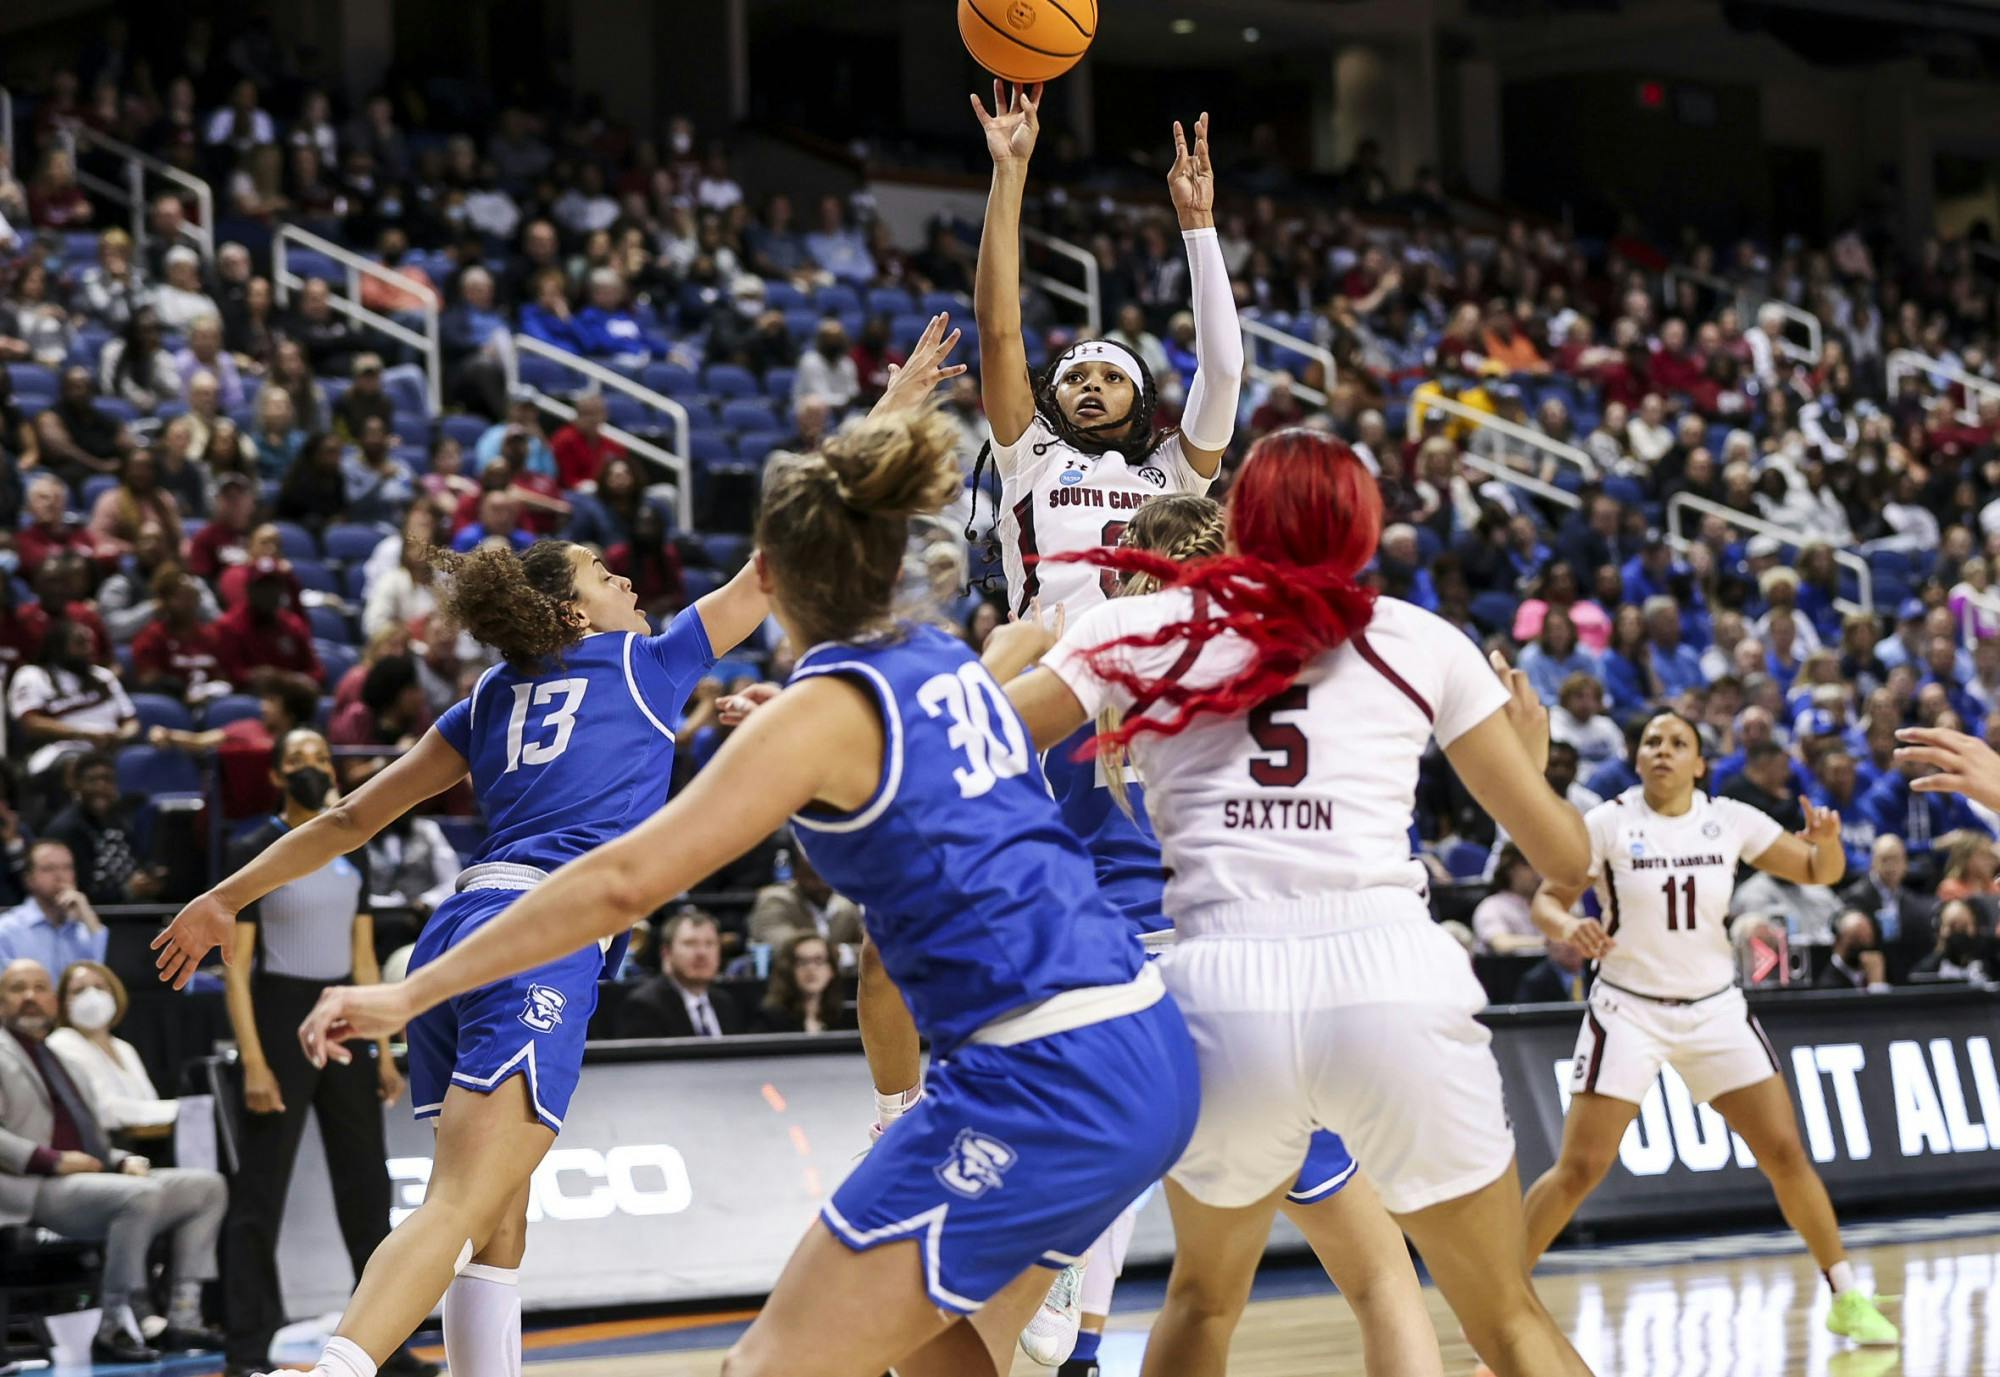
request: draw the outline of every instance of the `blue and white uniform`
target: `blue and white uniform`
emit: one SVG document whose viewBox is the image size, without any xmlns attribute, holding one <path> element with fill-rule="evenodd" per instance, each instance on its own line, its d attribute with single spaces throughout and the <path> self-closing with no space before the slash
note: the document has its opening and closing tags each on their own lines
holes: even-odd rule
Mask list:
<svg viewBox="0 0 2000 1377">
<path fill-rule="evenodd" d="M 659 809 L 666 799 L 675 743 L 672 729 L 690 692 L 716 659 L 699 614 L 689 608 L 659 636 L 605 632 L 587 637 L 532 674 L 497 665 L 435 723 L 439 734 L 466 759 L 489 825 L 488 836 L 458 879 L 458 891 L 438 907 L 418 940 L 409 965 L 413 972 L 467 938 L 557 867 L 629 832 Z M 454 998 L 417 1018 L 409 1028 L 409 1079 L 416 1116 L 435 1117 L 451 1084 L 488 1092 L 517 1072 L 527 1078 L 536 1116 L 558 1132 L 576 1084 L 600 976 L 622 959 L 626 938 L 622 935 Z"/>
<path fill-rule="evenodd" d="M 906 626 L 892 639 L 815 647 L 801 659 L 792 681 L 836 674 L 863 690 L 881 713 L 885 741 L 881 781 L 867 804 L 850 814 L 811 808 L 794 816 L 795 836 L 818 873 L 861 907 L 870 936 L 933 1050 L 925 1097 L 893 1125 L 821 1212 L 830 1230 L 856 1251 L 908 1238 L 922 1244 L 927 1293 L 941 1309 L 970 1314 L 1030 1265 L 1057 1267 L 1076 1260 L 1125 1207 L 1178 1160 L 1196 1121 L 1198 1072 L 1185 1024 L 1126 923 L 1098 891 L 1091 860 L 1050 799 L 1025 729 L 997 682 L 959 641 L 933 629 Z"/>
</svg>

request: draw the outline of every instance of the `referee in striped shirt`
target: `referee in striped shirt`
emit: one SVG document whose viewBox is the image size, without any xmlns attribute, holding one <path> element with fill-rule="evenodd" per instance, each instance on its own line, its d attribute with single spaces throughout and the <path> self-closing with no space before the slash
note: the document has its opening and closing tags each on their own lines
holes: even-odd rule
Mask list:
<svg viewBox="0 0 2000 1377">
<path fill-rule="evenodd" d="M 230 1377 L 266 1370 L 271 1339 L 287 1321 L 277 1270 L 278 1233 L 308 1109 L 315 1110 L 340 1230 L 357 1278 L 388 1231 L 391 1202 L 382 1110 L 400 1096 L 404 1083 L 385 1041 L 348 1064 L 313 1068 L 301 1049 L 296 1031 L 326 986 L 379 981 L 364 852 L 357 851 L 276 890 L 237 915 L 232 962 L 225 967 L 227 1004 L 245 1080 L 240 1149 L 223 1236 L 227 1362 Z M 228 863 L 232 872 L 325 809 L 334 782 L 328 742 L 313 729 L 295 729 L 273 744 L 273 775 L 282 797 L 282 812 L 236 842 Z M 427 1377 L 438 1369 L 401 1349 L 381 1369 L 389 1377 Z"/>
</svg>

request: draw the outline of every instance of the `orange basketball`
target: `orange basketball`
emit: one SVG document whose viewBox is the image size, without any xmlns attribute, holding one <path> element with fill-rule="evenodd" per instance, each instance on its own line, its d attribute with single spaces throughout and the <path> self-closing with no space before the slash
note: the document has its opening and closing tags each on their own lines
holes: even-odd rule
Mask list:
<svg viewBox="0 0 2000 1377">
<path fill-rule="evenodd" d="M 1022 85 L 1054 79 L 1071 69 L 1086 53 L 1097 28 L 1097 0 L 958 0 L 958 28 L 969 53 L 983 68 L 1002 79 Z"/>
</svg>

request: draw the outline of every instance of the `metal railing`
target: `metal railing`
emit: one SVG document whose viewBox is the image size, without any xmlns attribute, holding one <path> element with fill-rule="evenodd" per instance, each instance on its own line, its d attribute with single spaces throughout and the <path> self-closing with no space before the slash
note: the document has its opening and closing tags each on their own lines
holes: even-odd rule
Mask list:
<svg viewBox="0 0 2000 1377">
<path fill-rule="evenodd" d="M 1750 533 L 1771 536 L 1782 544 L 1796 548 L 1817 544 L 1830 546 L 1836 564 L 1855 572 L 1859 601 L 1836 597 L 1834 607 L 1843 613 L 1859 612 L 1874 615 L 1873 573 L 1866 560 L 1818 535 L 1750 516 L 1723 504 L 1682 491 L 1668 497 L 1662 522 L 1665 539 L 1675 550 L 1684 550 L 1697 542 L 1680 534 L 1679 513 L 1689 510 L 1722 518 L 1728 525 Z"/>
<path fill-rule="evenodd" d="M 1574 510 L 1582 508 L 1583 500 L 1579 495 L 1519 471 L 1499 460 L 1471 452 L 1463 452 L 1458 456 L 1462 466 L 1514 487 L 1521 489 L 1536 497 Z"/>
<path fill-rule="evenodd" d="M 1279 330 L 1265 322 L 1239 313 L 1241 329 L 1246 338 L 1245 347 L 1246 373 L 1252 378 L 1267 379 L 1282 370 L 1266 368 L 1257 362 L 1254 342 L 1259 340 L 1319 363 L 1322 370 L 1322 385 L 1316 388 L 1294 378 L 1293 390 L 1296 395 L 1322 406 L 1328 403 L 1335 379 L 1336 365 L 1331 351 L 1311 340 Z"/>
<path fill-rule="evenodd" d="M 1094 336 L 1100 334 L 1103 328 L 1101 288 L 1099 270 L 1095 257 L 1083 247 L 1040 230 L 1024 227 L 1022 233 L 1023 240 L 1082 265 L 1084 284 L 1080 287 L 1048 274 L 1024 267 L 1022 273 L 1024 279 L 1049 294 L 1081 307 L 1085 314 L 1085 333 Z"/>
<path fill-rule="evenodd" d="M 1666 269 L 1663 275 L 1663 286 L 1670 311 L 1678 294 L 1677 288 L 1681 280 L 1691 281 L 1721 295 L 1737 308 L 1746 328 L 1755 324 L 1754 315 L 1765 307 L 1774 307 L 1783 312 L 1788 323 L 1801 327 L 1807 336 L 1804 345 L 1782 337 L 1779 347 L 1787 357 L 1799 362 L 1816 363 L 1821 355 L 1823 336 L 1822 324 L 1816 315 L 1778 299 L 1755 300 L 1746 287 L 1722 276 L 1677 264 Z"/>
<path fill-rule="evenodd" d="M 1685 279 L 1719 294 L 1737 307 L 1740 314 L 1743 303 L 1743 291 L 1737 284 L 1722 276 L 1682 265 L 1675 265 L 1666 269 L 1663 275 L 1663 287 L 1670 310 L 1677 297 L 1679 280 Z"/>
<path fill-rule="evenodd" d="M 1968 373 L 1961 369 L 1933 359 L 1915 350 L 1902 349 L 1891 352 L 1885 361 L 1885 381 L 1888 394 L 1893 399 L 1903 377 L 1915 373 L 1923 374 L 1943 383 L 1960 387 L 1964 390 L 1966 400 L 1959 413 L 1961 419 L 1970 422 L 1978 419 L 1974 396 L 2000 399 L 2000 383 Z"/>
<path fill-rule="evenodd" d="M 1983 591 L 1967 589 L 1962 595 L 1954 588 L 1953 596 L 1963 598 L 1963 607 L 1957 614 L 1959 621 L 1962 647 L 1969 652 L 1977 648 L 1978 641 L 1986 638 L 1980 635 L 1980 620 L 1971 613 L 1981 613 L 1994 624 L 2000 624 L 2000 588 L 1990 587 Z"/>
<path fill-rule="evenodd" d="M 606 422 L 601 432 L 641 457 L 668 471 L 673 479 L 678 527 L 685 532 L 694 528 L 688 411 L 681 403 L 597 363 L 524 334 L 515 333 L 502 353 L 509 392 L 520 387 L 519 354 L 523 352 L 550 360 L 596 383 L 601 388 L 619 392 L 668 417 L 675 437 L 672 452 L 651 441 Z M 566 419 L 574 418 L 575 407 L 534 387 L 529 387 L 538 408 Z"/>
<path fill-rule="evenodd" d="M 1542 433 L 1453 399 L 1439 395 L 1412 396 L 1410 401 L 1411 417 L 1414 425 L 1420 408 L 1434 408 L 1478 428 L 1490 431 L 1577 468 L 1585 480 L 1595 480 L 1598 475 L 1597 465 L 1588 453 L 1575 445 L 1556 440 Z"/>
<path fill-rule="evenodd" d="M 1791 360 L 1816 365 L 1821 356 L 1823 335 L 1821 323 L 1816 315 L 1780 300 L 1772 299 L 1761 304 L 1758 309 L 1760 314 L 1764 309 L 1773 308 L 1783 313 L 1787 323 L 1803 327 L 1807 335 L 1806 343 L 1801 346 L 1786 336 L 1780 336 L 1779 347 Z"/>
<path fill-rule="evenodd" d="M 131 218 L 131 233 L 136 247 L 143 253 L 150 237 L 146 180 L 148 173 L 191 194 L 197 202 L 195 218 L 183 222 L 178 234 L 200 254 L 204 266 L 214 258 L 214 199 L 207 183 L 144 152 L 73 121 L 65 121 L 58 135 L 72 162 L 78 185 L 114 203 L 126 207 Z M 78 154 L 79 147 L 105 153 L 123 162 L 123 186 L 84 169 Z"/>
<path fill-rule="evenodd" d="M 423 356 L 430 412 L 436 416 L 442 409 L 443 399 L 440 327 L 441 301 L 435 289 L 404 276 L 345 247 L 291 224 L 280 225 L 273 247 L 273 285 L 276 304 L 284 309 L 294 288 L 303 288 L 306 278 L 290 270 L 287 245 L 294 244 L 327 257 L 346 270 L 346 297 L 329 293 L 329 305 L 346 317 L 417 351 Z M 402 321 L 362 305 L 359 286 L 363 277 L 373 278 L 420 299 L 423 330 L 417 331 Z"/>
</svg>

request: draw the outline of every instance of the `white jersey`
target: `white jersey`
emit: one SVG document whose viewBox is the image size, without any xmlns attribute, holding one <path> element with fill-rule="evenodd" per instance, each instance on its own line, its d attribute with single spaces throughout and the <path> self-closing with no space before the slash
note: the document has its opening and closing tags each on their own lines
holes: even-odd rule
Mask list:
<svg viewBox="0 0 2000 1377">
<path fill-rule="evenodd" d="M 1420 761 L 1433 737 L 1444 746 L 1507 705 L 1507 692 L 1470 638 L 1443 620 L 1406 602 L 1384 597 L 1364 634 L 1307 664 L 1291 688 L 1242 717 L 1201 716 L 1175 736 L 1140 735 L 1131 744 L 1167 872 L 1164 908 L 1184 929 L 1204 911 L 1226 907 L 1270 916 L 1277 931 L 1285 930 L 1275 904 L 1315 900 L 1334 891 L 1389 886 L 1424 893 L 1426 870 L 1412 858 L 1409 836 Z M 1076 619 L 1042 664 L 1060 676 L 1093 718 L 1106 706 L 1134 712 L 1132 694 L 1091 670 L 1085 651 L 1190 617 L 1198 593 L 1171 589 L 1141 597 L 1115 599 Z M 1187 646 L 1123 647 L 1114 652 L 1118 664 L 1146 683 L 1169 677 L 1187 688 L 1222 682 L 1245 663 L 1250 648 L 1240 637 L 1225 633 L 1193 653 Z M 1135 709 L 1163 717 L 1173 710 L 1147 703 Z"/>
<path fill-rule="evenodd" d="M 1785 833 L 1779 822 L 1745 804 L 1696 792 L 1690 810 L 1678 817 L 1658 814 L 1645 803 L 1643 788 L 1636 786 L 1585 815 L 1603 924 L 1617 945 L 1598 965 L 1599 977 L 1619 989 L 1669 999 L 1697 999 L 1717 993 L 1735 983 L 1734 956 L 1726 925 L 1739 864 L 1761 855 Z"/>
<path fill-rule="evenodd" d="M 994 442 L 992 454 L 1002 481 L 997 526 L 1011 611 L 1025 617 L 1030 601 L 1038 597 L 1047 612 L 1064 603 L 1070 625 L 1086 610 L 1115 595 L 1118 575 L 1086 564 L 1046 562 L 1054 555 L 1116 545 L 1133 514 L 1150 499 L 1169 493 L 1205 494 L 1213 481 L 1198 474 L 1187 461 L 1178 433 L 1156 446 L 1141 465 L 1131 465 L 1120 453 L 1087 454 L 1064 442 L 1039 414 L 1011 446 Z"/>
</svg>

